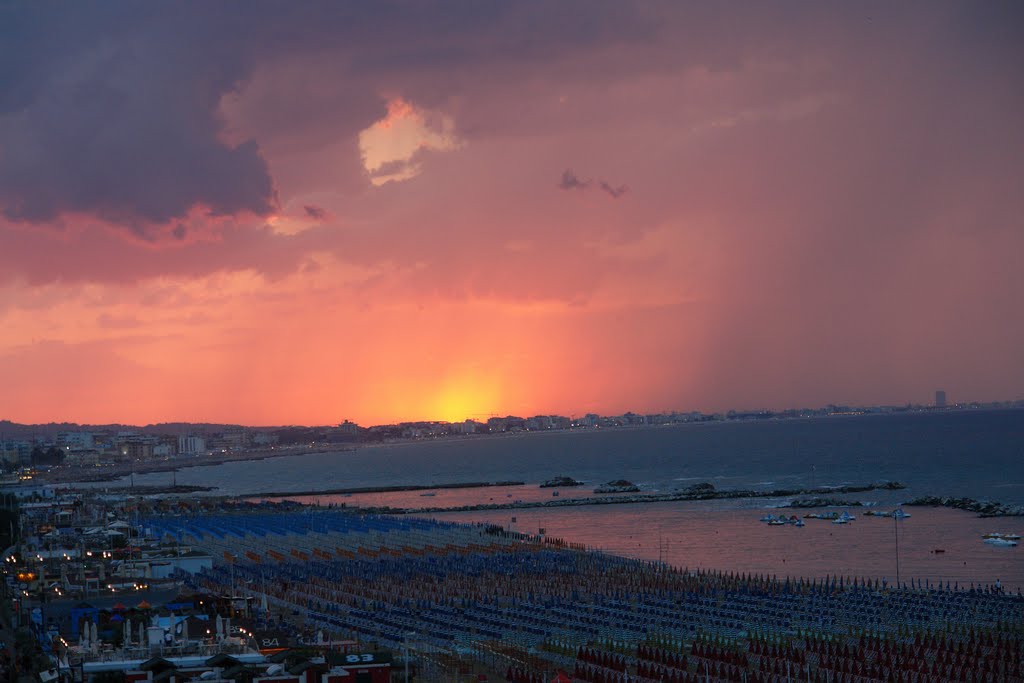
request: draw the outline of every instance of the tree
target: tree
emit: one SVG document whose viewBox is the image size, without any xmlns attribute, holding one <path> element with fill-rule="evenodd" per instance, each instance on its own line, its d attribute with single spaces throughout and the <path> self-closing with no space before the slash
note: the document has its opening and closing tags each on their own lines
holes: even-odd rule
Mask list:
<svg viewBox="0 0 1024 683">
<path fill-rule="evenodd" d="M 17 508 L 9 509 L 7 507 L 0 509 L 0 548 L 4 548 L 15 545 L 20 526 L 19 519 L 19 514 Z"/>
<path fill-rule="evenodd" d="M 31 460 L 33 465 L 43 466 L 58 465 L 63 462 L 65 455 L 65 451 L 55 446 L 52 446 L 45 450 L 40 446 L 36 445 L 31 452 Z"/>
</svg>

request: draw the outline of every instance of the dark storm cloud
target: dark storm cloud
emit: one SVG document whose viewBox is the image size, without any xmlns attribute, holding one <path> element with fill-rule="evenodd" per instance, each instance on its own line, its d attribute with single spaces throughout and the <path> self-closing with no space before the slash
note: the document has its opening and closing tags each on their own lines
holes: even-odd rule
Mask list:
<svg viewBox="0 0 1024 683">
<path fill-rule="evenodd" d="M 274 3 L 145 3 L 113 2 L 70 4 L 22 2 L 0 6 L 0 210 L 9 221 L 47 224 L 68 213 L 89 214 L 146 235 L 145 223 L 160 223 L 182 217 L 197 205 L 215 215 L 271 213 L 276 204 L 274 183 L 256 140 L 226 142 L 219 108 L 222 98 L 242 86 L 258 64 L 304 52 L 333 51 L 348 67 L 346 77 L 355 81 L 352 98 L 373 101 L 380 99 L 372 74 L 414 68 L 422 69 L 506 59 L 540 60 L 571 49 L 648 29 L 629 8 L 600 13 L 577 12 L 572 2 L 550 9 L 543 5 L 506 6 L 486 3 L 394 4 L 304 3 L 293 8 Z M 539 10 L 552 21 L 535 20 Z"/>
<path fill-rule="evenodd" d="M 220 139 L 221 124 L 215 113 L 222 95 L 247 74 L 248 56 L 223 48 L 216 35 L 223 22 L 194 21 L 188 6 L 175 13 L 167 5 L 107 4 L 59 6 L 44 4 L 9 5 L 3 12 L 4 34 L 0 50 L 0 145 L 0 202 L 8 219 L 33 223 L 50 222 L 66 211 L 86 213 L 136 229 L 139 223 L 165 221 L 182 216 L 198 203 L 217 216 L 242 212 L 267 213 L 274 204 L 273 184 L 255 141 L 230 146 Z"/>
</svg>

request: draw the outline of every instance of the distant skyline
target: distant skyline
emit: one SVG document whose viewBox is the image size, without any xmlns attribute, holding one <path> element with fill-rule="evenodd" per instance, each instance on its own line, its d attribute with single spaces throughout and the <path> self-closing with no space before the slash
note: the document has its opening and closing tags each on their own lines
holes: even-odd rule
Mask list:
<svg viewBox="0 0 1024 683">
<path fill-rule="evenodd" d="M 982 401 L 968 400 L 939 403 L 937 395 L 932 403 L 910 402 L 895 404 L 848 404 L 836 402 L 818 406 L 760 407 L 726 408 L 715 410 L 702 410 L 698 408 L 645 411 L 627 410 L 615 413 L 598 413 L 573 411 L 562 413 L 491 413 L 470 415 L 464 418 L 407 418 L 378 423 L 361 423 L 346 418 L 318 423 L 295 423 L 265 424 L 206 421 L 176 421 L 172 420 L 142 423 L 118 422 L 80 422 L 58 419 L 34 423 L 21 423 L 0 415 L 0 438 L 12 435 L 3 431 L 5 427 L 20 430 L 33 427 L 83 427 L 102 428 L 118 427 L 152 429 L 164 426 L 189 425 L 202 426 L 229 426 L 254 429 L 299 427 L 310 428 L 343 426 L 376 427 L 429 423 L 447 423 L 457 425 L 470 422 L 484 424 L 493 418 L 502 420 L 506 418 L 525 419 L 547 417 L 586 422 L 582 418 L 597 417 L 603 419 L 615 419 L 625 417 L 678 417 L 680 422 L 688 422 L 690 417 L 737 419 L 757 419 L 761 416 L 773 414 L 780 417 L 818 417 L 858 414 L 866 415 L 895 414 L 905 411 L 972 411 L 976 409 L 1024 409 L 1024 399 Z M 667 424 L 659 421 L 650 424 Z"/>
<path fill-rule="evenodd" d="M 929 403 L 939 389 L 956 401 L 1024 399 L 1024 125 L 1024 6 L 1017 2 L 817 3 L 735 6 L 697 3 L 569 2 L 554 3 L 133 3 L 116 1 L 70 5 L 15 1 L 0 9 L 0 417 L 20 422 L 310 424 L 528 415 Z"/>
</svg>

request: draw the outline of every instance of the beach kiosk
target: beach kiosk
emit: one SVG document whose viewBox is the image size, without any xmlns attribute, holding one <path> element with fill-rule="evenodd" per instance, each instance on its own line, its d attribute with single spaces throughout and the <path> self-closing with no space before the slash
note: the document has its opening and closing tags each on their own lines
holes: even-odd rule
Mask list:
<svg viewBox="0 0 1024 683">
<path fill-rule="evenodd" d="M 320 683 L 391 683 L 392 654 L 385 652 L 373 652 L 365 653 L 351 652 L 351 653 L 331 655 L 329 659 L 331 669 L 322 675 Z"/>
</svg>

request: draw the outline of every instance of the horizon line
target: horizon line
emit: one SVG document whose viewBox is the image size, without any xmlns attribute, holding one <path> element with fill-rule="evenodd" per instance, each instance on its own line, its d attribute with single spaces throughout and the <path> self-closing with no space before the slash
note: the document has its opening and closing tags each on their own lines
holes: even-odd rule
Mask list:
<svg viewBox="0 0 1024 683">
<path fill-rule="evenodd" d="M 429 419 L 407 419 L 391 422 L 381 422 L 365 426 L 345 418 L 338 422 L 315 424 L 280 423 L 274 424 L 252 424 L 231 422 L 172 420 L 142 424 L 123 422 L 89 422 L 57 421 L 29 423 L 0 418 L 0 424 L 6 423 L 18 427 L 37 427 L 67 425 L 82 427 L 124 427 L 149 428 L 175 424 L 241 427 L 253 429 L 269 429 L 335 427 L 349 423 L 364 429 L 379 427 L 422 423 L 441 424 L 461 424 L 467 422 L 485 424 L 492 418 L 508 418 L 529 419 L 537 417 L 558 417 L 573 420 L 589 416 L 604 418 L 622 417 L 628 415 L 645 417 L 650 416 L 693 415 L 710 416 L 735 414 L 740 415 L 770 414 L 777 415 L 794 412 L 820 412 L 835 408 L 843 408 L 845 413 L 884 409 L 893 410 L 946 410 L 969 409 L 973 407 L 1012 408 L 1024 408 L 1024 398 L 984 401 L 961 401 L 942 406 L 931 403 L 877 404 L 856 405 L 837 403 L 830 403 L 815 407 L 766 408 L 730 409 L 707 412 L 698 409 L 649 412 L 636 412 L 629 410 L 619 413 L 604 413 L 589 412 L 580 414 L 538 413 L 531 415 L 518 415 L 514 413 L 476 413 L 461 420 Z M 475 419 L 485 415 L 489 416 L 483 420 Z"/>
</svg>

